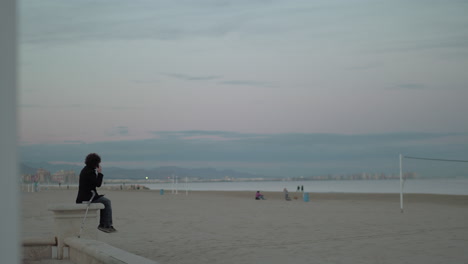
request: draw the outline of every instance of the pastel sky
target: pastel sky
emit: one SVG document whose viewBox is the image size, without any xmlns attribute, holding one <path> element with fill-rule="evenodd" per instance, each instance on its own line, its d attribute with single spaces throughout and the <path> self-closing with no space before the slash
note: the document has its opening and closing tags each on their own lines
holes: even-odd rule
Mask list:
<svg viewBox="0 0 468 264">
<path fill-rule="evenodd" d="M 318 138 L 322 135 L 340 135 L 352 142 L 357 138 L 380 136 L 391 141 L 406 134 L 419 143 L 426 142 L 433 149 L 440 149 L 440 140 L 459 146 L 457 150 L 446 148 L 442 154 L 461 158 L 468 146 L 468 29 L 468 1 L 433 1 L 322 0 L 316 1 L 249 0 L 153 1 L 23 0 L 19 2 L 20 47 L 19 94 L 20 141 L 24 152 L 28 146 L 70 146 L 55 161 L 72 162 L 76 159 L 63 154 L 78 144 L 89 146 L 97 152 L 106 153 L 105 142 L 132 146 L 152 140 L 169 143 L 203 140 L 215 144 L 241 138 Z M 173 155 L 163 152 L 159 156 L 171 156 L 171 165 L 196 164 L 200 166 L 214 164 L 216 159 Z M 271 166 L 278 161 L 262 160 L 261 153 L 249 159 L 226 158 L 234 145 L 220 154 L 226 162 L 242 164 L 249 168 L 253 163 Z M 292 151 L 290 158 L 313 154 L 294 151 L 292 145 L 285 143 L 270 150 L 277 152 Z M 305 162 L 298 159 L 280 160 L 293 168 L 292 162 Z M 180 141 L 164 141 L 169 133 Z M 322 141 L 332 156 L 333 147 Z M 392 149 L 387 155 L 395 155 L 400 149 Z M 122 157 L 116 164 L 134 158 Z M 298 145 L 309 146 L 307 139 Z M 163 161 L 153 158 L 152 165 Z M 251 153 L 246 147 L 241 153 Z M 128 146 L 117 151 L 130 150 Z"/>
</svg>

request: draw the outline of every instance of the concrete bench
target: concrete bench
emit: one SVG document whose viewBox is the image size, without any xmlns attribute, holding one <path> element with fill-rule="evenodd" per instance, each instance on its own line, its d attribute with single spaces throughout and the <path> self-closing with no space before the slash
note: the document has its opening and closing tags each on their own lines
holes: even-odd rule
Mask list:
<svg viewBox="0 0 468 264">
<path fill-rule="evenodd" d="M 85 215 L 87 204 L 49 204 L 48 210 L 53 212 L 55 225 L 54 226 L 54 230 L 57 241 L 57 256 L 59 260 L 63 258 L 64 239 L 68 237 L 78 237 L 83 219 Z M 104 205 L 100 203 L 91 203 L 88 212 L 81 236 L 83 238 L 97 239 L 98 213 L 99 209 L 104 209 Z"/>
<path fill-rule="evenodd" d="M 65 243 L 69 248 L 69 257 L 72 262 L 76 264 L 87 264 L 91 263 L 96 264 L 131 264 L 135 263 L 142 264 L 157 264 L 157 262 L 134 254 L 128 252 L 99 241 L 74 237 L 65 238 Z"/>
</svg>

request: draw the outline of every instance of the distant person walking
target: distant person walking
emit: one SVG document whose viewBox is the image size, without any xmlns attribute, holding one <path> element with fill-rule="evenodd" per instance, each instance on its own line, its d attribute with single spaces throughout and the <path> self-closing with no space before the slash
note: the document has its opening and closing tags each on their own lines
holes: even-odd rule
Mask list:
<svg viewBox="0 0 468 264">
<path fill-rule="evenodd" d="M 79 178 L 79 185 L 78 194 L 76 199 L 76 203 L 81 203 L 86 202 L 90 200 L 92 196 L 92 192 L 93 190 L 96 194 L 91 202 L 94 203 L 101 203 L 106 207 L 100 210 L 100 223 L 98 229 L 104 232 L 109 233 L 118 231 L 113 227 L 111 201 L 103 195 L 98 195 L 96 188 L 101 186 L 103 181 L 102 167 L 100 166 L 101 160 L 100 156 L 95 153 L 91 153 L 86 156 L 85 162 L 86 166 L 81 170 Z"/>
<path fill-rule="evenodd" d="M 285 199 L 285 200 L 290 201 L 291 200 L 289 196 L 289 193 L 286 187 L 285 189 L 284 187 L 283 191 Z"/>
</svg>

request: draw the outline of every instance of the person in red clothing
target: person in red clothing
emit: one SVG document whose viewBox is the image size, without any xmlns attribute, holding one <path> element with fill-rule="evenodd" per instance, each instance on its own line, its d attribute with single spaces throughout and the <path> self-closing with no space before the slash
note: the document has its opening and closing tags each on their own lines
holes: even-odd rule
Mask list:
<svg viewBox="0 0 468 264">
<path fill-rule="evenodd" d="M 101 160 L 100 156 L 95 153 L 91 153 L 86 156 L 85 162 L 86 166 L 81 170 L 79 178 L 79 185 L 76 203 L 80 203 L 87 202 L 93 197 L 92 203 L 101 203 L 106 207 L 100 211 L 100 223 L 98 229 L 104 232 L 109 233 L 118 231 L 113 227 L 111 201 L 103 195 L 98 195 L 96 188 L 101 186 L 103 180 L 102 167 L 100 166 Z M 96 192 L 94 198 L 92 192 Z"/>
</svg>

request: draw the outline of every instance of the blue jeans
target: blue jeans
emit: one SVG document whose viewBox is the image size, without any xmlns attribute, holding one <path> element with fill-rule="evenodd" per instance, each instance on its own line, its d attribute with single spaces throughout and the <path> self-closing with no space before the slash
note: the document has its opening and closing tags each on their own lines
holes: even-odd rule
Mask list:
<svg viewBox="0 0 468 264">
<path fill-rule="evenodd" d="M 107 198 L 103 196 L 100 197 L 92 202 L 93 203 L 102 203 L 105 207 L 105 208 L 100 210 L 100 226 L 107 227 L 109 227 L 113 225 L 112 216 L 112 212 L 111 201 Z"/>
</svg>

